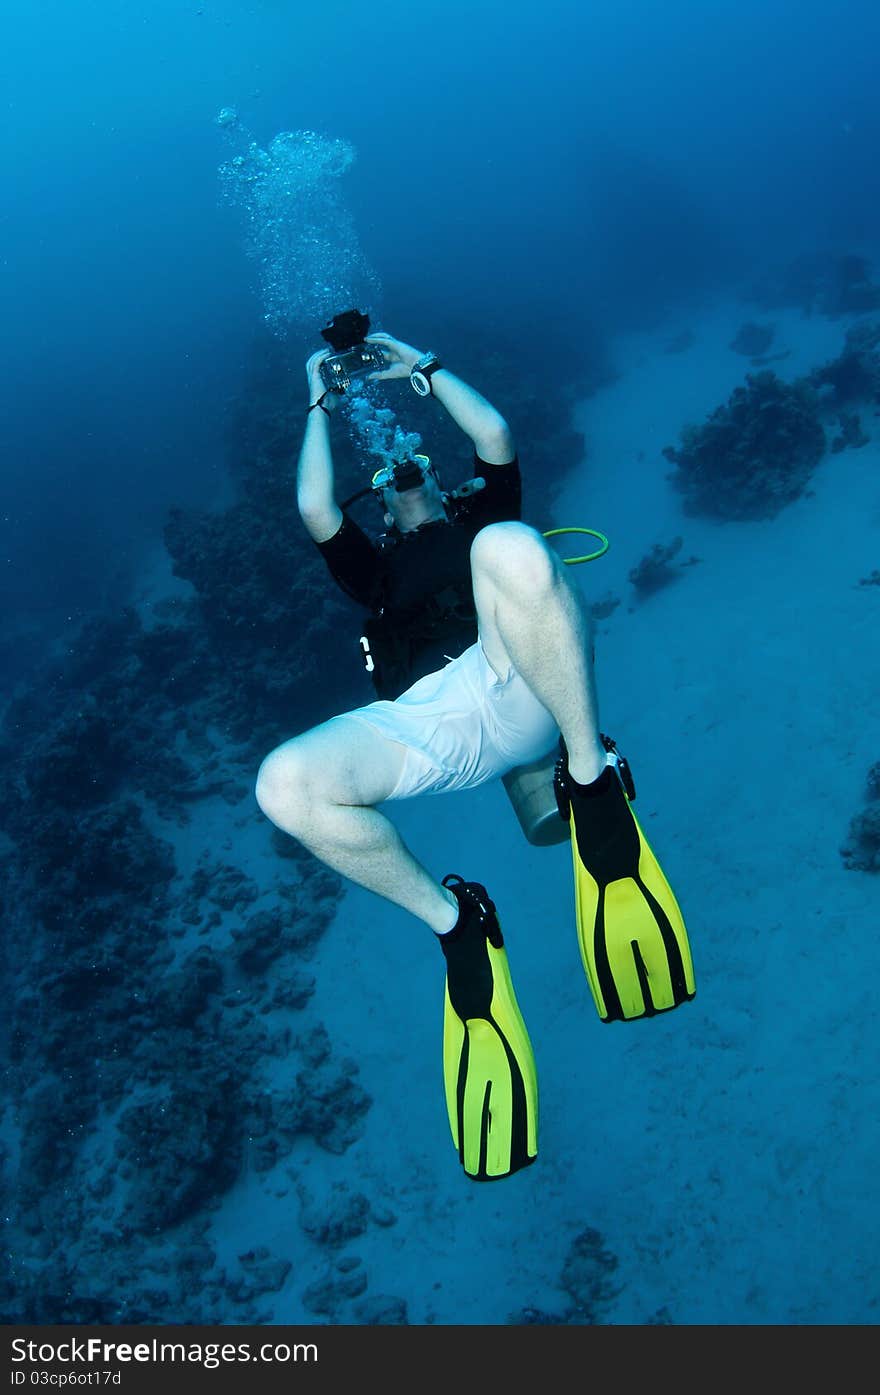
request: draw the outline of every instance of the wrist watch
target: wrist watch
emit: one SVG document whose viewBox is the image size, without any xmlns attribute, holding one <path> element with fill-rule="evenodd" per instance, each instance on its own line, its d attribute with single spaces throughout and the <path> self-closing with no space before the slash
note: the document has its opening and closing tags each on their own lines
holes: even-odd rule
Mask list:
<svg viewBox="0 0 880 1395">
<path fill-rule="evenodd" d="M 432 375 L 444 366 L 432 350 L 421 355 L 414 365 L 410 373 L 410 382 L 415 392 L 421 396 L 431 395 L 433 391 L 431 383 Z"/>
</svg>

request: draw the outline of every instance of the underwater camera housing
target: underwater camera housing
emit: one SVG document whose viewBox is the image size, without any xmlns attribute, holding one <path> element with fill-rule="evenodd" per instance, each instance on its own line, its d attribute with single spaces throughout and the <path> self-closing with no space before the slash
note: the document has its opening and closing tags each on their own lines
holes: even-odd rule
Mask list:
<svg viewBox="0 0 880 1395">
<path fill-rule="evenodd" d="M 335 352 L 319 366 L 321 378 L 327 390 L 341 395 L 350 388 L 353 380 L 364 376 L 373 371 L 381 371 L 385 366 L 385 358 L 379 345 L 368 345 L 364 341 L 370 327 L 369 317 L 356 308 L 336 315 L 321 331 L 321 335 Z"/>
</svg>

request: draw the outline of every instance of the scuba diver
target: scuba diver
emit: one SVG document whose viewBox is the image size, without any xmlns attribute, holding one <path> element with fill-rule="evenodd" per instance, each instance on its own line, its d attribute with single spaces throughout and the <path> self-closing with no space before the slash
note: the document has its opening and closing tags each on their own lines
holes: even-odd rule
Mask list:
<svg viewBox="0 0 880 1395">
<path fill-rule="evenodd" d="M 446 494 L 427 455 L 389 464 L 375 472 L 370 488 L 382 505 L 387 532 L 374 541 L 336 499 L 329 428 L 342 393 L 331 381 L 332 349 L 315 352 L 306 365 L 310 399 L 296 477 L 298 513 L 339 587 L 368 612 L 360 644 L 378 699 L 286 741 L 264 758 L 255 795 L 265 816 L 341 875 L 410 912 L 434 931 L 445 958 L 443 1065 L 450 1130 L 466 1174 L 477 1181 L 505 1177 L 532 1163 L 538 1152 L 538 1088 L 532 1044 L 518 1006 L 495 904 L 483 884 L 451 873 L 438 882 L 405 844 L 390 817 L 376 806 L 419 795 L 470 789 L 551 754 L 549 775 L 573 858 L 576 922 L 584 970 L 603 1021 L 648 1017 L 694 998 L 695 980 L 687 934 L 678 904 L 630 807 L 635 794 L 628 765 L 599 727 L 590 616 L 563 563 L 540 532 L 520 520 L 521 481 L 511 427 L 494 407 L 439 360 L 384 332 L 364 335 L 364 351 L 375 356 L 369 382 L 408 378 L 419 396 L 433 395 L 473 445 L 475 475 L 461 488 Z"/>
</svg>

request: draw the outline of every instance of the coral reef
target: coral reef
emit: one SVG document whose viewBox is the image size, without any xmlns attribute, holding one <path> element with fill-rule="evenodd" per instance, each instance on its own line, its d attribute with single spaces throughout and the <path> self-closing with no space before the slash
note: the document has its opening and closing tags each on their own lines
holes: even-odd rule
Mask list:
<svg viewBox="0 0 880 1395">
<path fill-rule="evenodd" d="M 330 1195 L 324 1199 L 320 1205 L 304 1186 L 299 1188 L 301 1204 L 301 1225 L 306 1234 L 322 1247 L 337 1248 L 366 1232 L 370 1214 L 370 1201 L 363 1193 L 351 1193 L 344 1184 L 336 1183 L 331 1188 Z"/>
<path fill-rule="evenodd" d="M 851 326 L 846 332 L 843 349 L 839 355 L 812 371 L 808 376 L 808 381 L 818 394 L 822 403 L 834 409 L 857 404 L 875 404 L 880 402 L 880 321 L 864 321 Z"/>
<path fill-rule="evenodd" d="M 261 1144 L 276 1158 L 288 1155 L 301 1138 L 313 1138 L 337 1154 L 357 1136 L 370 1103 L 350 1063 L 337 1062 L 319 1021 L 303 1037 L 270 1027 L 265 1010 L 283 1020 L 308 1009 L 316 984 L 301 966 L 333 917 L 342 883 L 302 851 L 284 862 L 270 856 L 279 884 L 217 855 L 209 840 L 188 870 L 179 867 L 173 842 L 163 831 L 194 823 L 212 800 L 260 825 L 267 853 L 273 849 L 271 831 L 250 803 L 253 772 L 278 719 L 271 700 L 257 701 L 254 729 L 240 747 L 226 738 L 231 726 L 247 731 L 234 671 L 217 662 L 198 606 L 168 606 L 149 630 L 133 610 L 87 622 L 63 659 L 47 666 L 35 688 L 8 703 L 2 735 L 5 908 L 11 943 L 3 970 L 9 995 L 8 1053 L 16 1100 L 6 1119 L 17 1142 L 7 1170 L 9 1272 L 0 1283 L 0 1302 L 11 1319 L 34 1322 L 218 1321 L 259 1316 L 238 1279 L 219 1272 L 203 1235 L 211 1213 L 242 1171 L 252 1124 L 262 1122 Z M 257 1107 L 265 1065 L 278 1053 L 290 1058 L 291 1090 L 266 1121 Z M 173 1262 L 163 1239 L 174 1234 Z"/>
<path fill-rule="evenodd" d="M 870 261 L 859 255 L 821 252 L 797 257 L 784 265 L 771 268 L 761 275 L 748 292 L 748 298 L 766 308 L 799 307 L 806 316 L 815 313 L 835 318 L 848 314 L 869 312 L 880 307 L 880 286 L 872 280 Z"/>
<path fill-rule="evenodd" d="M 640 601 L 662 589 L 681 575 L 682 569 L 697 564 L 700 559 L 693 557 L 672 565 L 673 561 L 678 555 L 683 544 L 682 538 L 678 535 L 668 544 L 656 543 L 634 568 L 629 571 L 628 577 Z"/>
<path fill-rule="evenodd" d="M 880 802 L 874 801 L 863 811 L 855 815 L 851 821 L 846 842 L 841 849 L 841 855 L 845 866 L 850 869 L 876 873 L 880 871 Z"/>
<path fill-rule="evenodd" d="M 590 604 L 590 613 L 594 621 L 597 621 L 608 618 L 620 604 L 620 598 L 608 592 Z"/>
<path fill-rule="evenodd" d="M 831 454 L 836 454 L 846 449 L 852 448 L 857 449 L 869 444 L 871 438 L 862 430 L 859 414 L 840 413 L 837 420 L 841 432 L 831 440 Z"/>
<path fill-rule="evenodd" d="M 746 376 L 746 386 L 736 388 L 726 403 L 716 408 L 701 426 L 689 425 L 682 429 L 680 447 L 666 447 L 661 454 L 677 468 L 668 478 L 684 496 L 685 513 L 727 520 L 766 519 L 774 516 L 803 493 L 826 448 L 825 431 L 819 416 L 817 395 L 810 384 L 802 380 L 786 385 L 770 370 Z"/>
<path fill-rule="evenodd" d="M 353 1313 L 357 1323 L 364 1326 L 387 1325 L 409 1325 L 409 1320 L 406 1300 L 388 1295 L 374 1295 L 355 1303 Z"/>
<path fill-rule="evenodd" d="M 602 1236 L 595 1228 L 588 1227 L 578 1234 L 572 1242 L 561 1273 L 561 1284 L 573 1302 L 573 1310 L 583 1322 L 593 1323 L 617 1298 L 621 1290 L 612 1278 L 618 1266 L 618 1259 L 606 1247 Z"/>
<path fill-rule="evenodd" d="M 364 1293 L 367 1287 L 367 1277 L 359 1257 L 345 1256 L 337 1260 L 324 1278 L 308 1286 L 303 1293 L 304 1306 L 313 1314 L 327 1317 L 332 1322 L 341 1322 L 341 1314 L 349 1300 L 357 1298 Z"/>
<path fill-rule="evenodd" d="M 243 1278 L 235 1285 L 234 1296 L 239 1302 L 246 1301 L 266 1292 L 276 1292 L 281 1289 L 292 1267 L 290 1260 L 273 1255 L 269 1249 L 264 1245 L 238 1255 L 238 1261 L 243 1271 Z"/>
<path fill-rule="evenodd" d="M 560 1276 L 560 1286 L 569 1297 L 570 1304 L 562 1313 L 552 1314 L 533 1308 L 525 1309 L 507 1318 L 510 1325 L 592 1325 L 602 1323 L 622 1290 L 613 1277 L 618 1267 L 618 1257 L 608 1250 L 601 1232 L 589 1226 L 574 1237 L 565 1258 Z"/>
<path fill-rule="evenodd" d="M 865 808 L 854 815 L 850 822 L 846 840 L 840 850 L 843 862 L 848 869 L 876 873 L 880 872 L 880 760 L 869 767 L 865 787 Z"/>
<path fill-rule="evenodd" d="M 176 1073 L 152 1099 L 140 1101 L 123 1110 L 118 1118 L 116 1154 L 121 1178 L 129 1182 L 130 1190 L 120 1209 L 125 1224 L 137 1232 L 156 1233 L 173 1226 L 230 1188 L 240 1170 L 244 1150 L 239 1123 L 243 1112 L 240 1099 L 241 1081 L 234 1075 L 212 1070 L 207 1062 L 205 1069 Z"/>
<path fill-rule="evenodd" d="M 772 343 L 775 336 L 775 328 L 771 325 L 760 325 L 753 322 L 746 322 L 740 327 L 729 346 L 732 351 L 753 359 L 757 358 L 766 353 Z"/>
</svg>

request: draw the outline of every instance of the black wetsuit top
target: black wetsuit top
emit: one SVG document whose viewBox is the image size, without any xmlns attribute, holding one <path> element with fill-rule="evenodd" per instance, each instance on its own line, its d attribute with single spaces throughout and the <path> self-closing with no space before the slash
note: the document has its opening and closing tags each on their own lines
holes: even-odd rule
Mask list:
<svg viewBox="0 0 880 1395">
<path fill-rule="evenodd" d="M 521 480 L 517 459 L 505 465 L 492 465 L 475 456 L 474 476 L 484 478 L 486 487 L 448 505 L 451 516 L 404 533 L 393 530 L 374 541 L 346 514 L 336 535 L 318 546 L 334 578 L 343 591 L 369 611 L 361 641 L 365 662 L 379 697 L 393 699 L 421 677 L 440 668 L 476 641 L 477 625 L 470 574 L 470 546 L 475 535 L 489 523 L 519 519 L 521 510 Z"/>
</svg>

